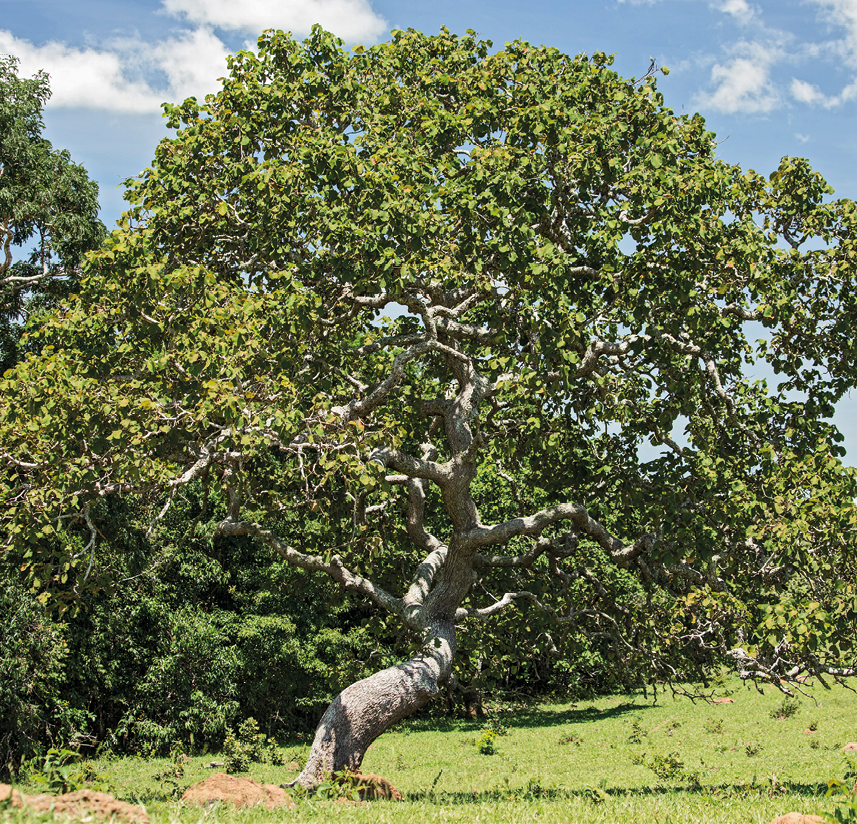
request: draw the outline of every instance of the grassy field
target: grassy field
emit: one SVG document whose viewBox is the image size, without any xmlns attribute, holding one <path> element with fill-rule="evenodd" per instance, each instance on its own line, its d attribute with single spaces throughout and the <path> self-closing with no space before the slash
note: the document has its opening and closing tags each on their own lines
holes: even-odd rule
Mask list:
<svg viewBox="0 0 857 824">
<path fill-rule="evenodd" d="M 488 723 L 504 733 L 493 738 L 494 754 L 482 754 L 486 724 L 463 721 L 408 720 L 378 740 L 365 757 L 364 771 L 385 775 L 405 796 L 404 803 L 378 802 L 347 806 L 316 799 L 301 799 L 295 811 L 188 810 L 170 796 L 175 787 L 153 777 L 169 768 L 168 759 L 121 758 L 97 761 L 97 771 L 108 775 L 115 796 L 144 804 L 153 822 L 261 822 L 285 819 L 290 821 L 417 822 L 597 822 L 694 824 L 763 823 L 788 811 L 831 815 L 837 804 L 825 795 L 830 779 L 845 779 L 857 765 L 842 752 L 845 744 L 857 740 L 857 695 L 841 688 L 812 690 L 815 701 L 805 698 L 793 706 L 773 689 L 762 695 L 733 681 L 719 694 L 735 702 L 717 705 L 660 695 L 656 704 L 640 695 L 606 697 L 589 702 L 496 709 Z M 211 775 L 210 755 L 191 758 L 179 783 L 182 788 Z M 258 781 L 281 784 L 295 776 L 285 768 L 255 763 L 248 774 Z M 33 817 L 6 809 L 3 822 L 34 821 Z M 285 749 L 286 760 L 299 759 L 304 746 L 297 742 Z M 39 792 L 39 787 L 22 785 L 24 792 Z"/>
</svg>

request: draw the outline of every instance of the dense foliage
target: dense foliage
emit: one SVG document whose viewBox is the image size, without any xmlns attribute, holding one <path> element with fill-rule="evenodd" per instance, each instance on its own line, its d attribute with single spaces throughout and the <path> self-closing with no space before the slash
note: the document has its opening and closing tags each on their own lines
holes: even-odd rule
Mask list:
<svg viewBox="0 0 857 824">
<path fill-rule="evenodd" d="M 19 359 L 19 339 L 27 316 L 41 312 L 58 299 L 71 293 L 78 282 L 79 264 L 84 253 L 96 247 L 105 235 L 104 225 L 98 220 L 97 186 L 80 165 L 73 163 L 67 151 L 54 149 L 43 136 L 42 109 L 50 94 L 48 78 L 44 71 L 29 79 L 18 78 L 16 57 L 0 54 L 0 375 Z M 33 247 L 24 259 L 14 260 L 13 247 L 25 248 L 28 243 Z"/>
</svg>

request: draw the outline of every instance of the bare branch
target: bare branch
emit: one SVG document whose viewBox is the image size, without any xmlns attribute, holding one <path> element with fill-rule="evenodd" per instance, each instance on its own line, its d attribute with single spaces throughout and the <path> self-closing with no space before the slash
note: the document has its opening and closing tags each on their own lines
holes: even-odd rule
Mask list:
<svg viewBox="0 0 857 824">
<path fill-rule="evenodd" d="M 291 565 L 312 572 L 323 572 L 346 590 L 357 592 L 367 597 L 378 606 L 399 617 L 410 626 L 417 628 L 411 621 L 405 610 L 403 600 L 393 596 L 380 587 L 367 579 L 348 571 L 339 555 L 333 555 L 328 562 L 321 557 L 305 554 L 284 543 L 270 531 L 253 522 L 227 519 L 219 524 L 215 531 L 215 537 L 230 537 L 249 535 L 258 539 L 275 551 Z"/>
</svg>

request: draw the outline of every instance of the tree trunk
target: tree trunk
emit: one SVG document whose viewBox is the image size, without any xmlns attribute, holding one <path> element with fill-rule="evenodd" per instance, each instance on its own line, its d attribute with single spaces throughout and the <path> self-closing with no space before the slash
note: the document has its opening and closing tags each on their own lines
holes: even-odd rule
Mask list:
<svg viewBox="0 0 857 824">
<path fill-rule="evenodd" d="M 388 728 L 424 705 L 436 695 L 449 678 L 456 647 L 454 622 L 449 619 L 437 619 L 429 624 L 426 641 L 420 653 L 407 661 L 374 674 L 348 687 L 336 697 L 326 710 L 318 726 L 307 765 L 293 783 L 310 789 L 320 782 L 325 775 L 343 770 L 358 771 L 368 746 Z"/>
</svg>

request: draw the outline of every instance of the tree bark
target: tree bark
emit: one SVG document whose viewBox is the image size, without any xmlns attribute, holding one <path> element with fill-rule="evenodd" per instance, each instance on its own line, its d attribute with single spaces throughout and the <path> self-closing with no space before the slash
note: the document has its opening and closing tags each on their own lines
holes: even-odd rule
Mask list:
<svg viewBox="0 0 857 824">
<path fill-rule="evenodd" d="M 346 769 L 355 772 L 359 770 L 367 749 L 373 741 L 392 725 L 423 706 L 436 695 L 449 678 L 456 649 L 455 625 L 453 619 L 439 618 L 430 622 L 423 647 L 420 653 L 407 661 L 374 674 L 347 687 L 330 704 L 319 723 L 308 761 L 302 772 L 292 784 L 310 788 L 321 782 L 326 775 Z"/>
</svg>

